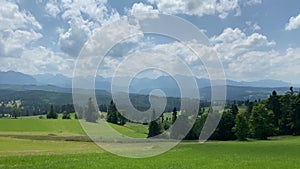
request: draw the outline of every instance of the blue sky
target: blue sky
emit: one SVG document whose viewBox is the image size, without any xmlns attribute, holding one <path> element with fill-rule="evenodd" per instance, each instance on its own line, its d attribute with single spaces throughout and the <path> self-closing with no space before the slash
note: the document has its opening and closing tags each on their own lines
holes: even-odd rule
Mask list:
<svg viewBox="0 0 300 169">
<path fill-rule="evenodd" d="M 224 67 L 225 74 L 227 78 L 239 81 L 249 81 L 265 79 L 275 79 L 300 84 L 300 2 L 296 0 L 214 0 L 151 0 L 139 1 L 129 0 L 125 1 L 113 0 L 51 0 L 47 1 L 37 0 L 1 0 L 0 5 L 0 71 L 12 70 L 30 74 L 39 74 L 48 73 L 72 76 L 76 59 L 85 42 L 91 37 L 94 29 L 98 29 L 119 19 L 124 19 L 127 15 L 142 12 L 155 12 L 175 15 L 185 19 L 197 26 L 207 37 L 211 44 L 211 48 L 217 52 Z M 145 35 L 136 41 L 128 42 L 117 45 L 108 55 L 100 67 L 98 73 L 103 76 L 112 76 L 114 71 L 122 61 L 122 57 L 134 52 L 142 48 L 166 49 L 175 55 L 180 55 L 197 75 L 201 78 L 202 65 L 197 65 L 198 61 L 193 62 L 192 56 L 184 50 L 178 50 L 178 42 L 157 36 L 150 37 Z"/>
</svg>

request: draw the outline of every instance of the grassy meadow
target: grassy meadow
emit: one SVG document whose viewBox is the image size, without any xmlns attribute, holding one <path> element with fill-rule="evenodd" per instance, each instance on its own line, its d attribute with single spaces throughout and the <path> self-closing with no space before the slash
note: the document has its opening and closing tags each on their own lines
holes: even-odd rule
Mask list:
<svg viewBox="0 0 300 169">
<path fill-rule="evenodd" d="M 121 168 L 129 168 L 144 169 L 148 168 L 185 169 L 198 168 L 211 169 L 220 168 L 224 169 L 257 168 L 299 168 L 300 164 L 300 137 L 294 137 L 290 136 L 273 138 L 266 141 L 258 141 L 252 140 L 247 142 L 229 141 L 225 142 L 217 141 L 201 144 L 197 142 L 183 142 L 168 152 L 155 157 L 140 159 L 133 159 L 116 156 L 107 152 L 100 148 L 92 142 L 80 139 L 71 139 L 69 138 L 86 137 L 78 120 L 64 120 L 60 119 L 54 120 L 39 119 L 35 117 L 28 118 L 10 119 L 0 119 L 0 168 L 19 168 L 21 169 L 28 168 L 32 169 L 37 168 L 75 168 L 103 168 L 108 169 Z M 127 123 L 124 127 L 115 125 L 111 126 L 125 135 L 135 137 L 146 137 L 147 130 L 147 126 L 140 125 L 131 123 Z M 102 126 L 101 121 L 96 125 Z"/>
<path fill-rule="evenodd" d="M 187 143 L 182 143 L 167 153 L 155 157 L 142 159 L 132 159 L 120 157 L 103 151 L 91 142 L 79 142 L 57 141 L 34 140 L 7 138 L 0 138 L 0 168 L 90 168 L 142 168 L 156 168 L 177 169 L 203 168 L 207 169 L 220 168 L 224 169 L 256 168 L 297 168 L 300 164 L 299 158 L 300 154 L 300 137 L 286 137 L 278 140 L 239 142 L 210 142 L 203 144 L 195 143 L 191 142 Z"/>
</svg>

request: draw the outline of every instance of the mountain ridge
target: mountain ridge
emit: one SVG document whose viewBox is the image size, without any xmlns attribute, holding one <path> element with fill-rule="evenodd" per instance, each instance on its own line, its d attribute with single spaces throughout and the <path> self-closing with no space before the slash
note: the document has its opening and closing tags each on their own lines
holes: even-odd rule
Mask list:
<svg viewBox="0 0 300 169">
<path fill-rule="evenodd" d="M 54 75 L 52 74 L 48 74 L 30 75 L 18 72 L 10 71 L 4 72 L 0 71 L 0 84 L 15 85 L 30 85 L 45 86 L 50 85 L 65 88 L 72 88 L 72 78 L 59 74 Z M 167 76 L 161 76 L 157 78 L 153 79 L 149 78 L 136 78 L 132 79 L 129 88 L 127 92 L 134 93 L 143 93 L 143 94 L 151 89 L 159 89 L 178 90 L 179 88 L 178 84 L 176 83 L 175 78 L 180 80 L 181 84 L 185 86 L 192 86 L 186 82 L 189 77 L 179 75 L 174 78 Z M 267 79 L 255 81 L 247 82 L 249 81 L 236 81 L 228 79 L 227 78 L 226 83 L 227 86 L 248 87 L 276 88 L 283 87 L 289 88 L 290 86 L 299 87 L 300 85 L 296 85 L 291 83 L 280 80 Z M 97 89 L 109 91 L 111 90 L 111 84 L 112 78 L 105 78 L 101 76 L 97 76 L 95 79 L 95 88 Z M 199 89 L 211 86 L 211 80 L 204 78 L 196 78 L 196 84 Z M 115 86 L 115 89 L 122 91 L 127 90 L 129 86 L 124 86 L 123 83 L 120 83 Z M 121 82 L 128 80 L 128 78 L 124 77 L 114 77 Z"/>
</svg>

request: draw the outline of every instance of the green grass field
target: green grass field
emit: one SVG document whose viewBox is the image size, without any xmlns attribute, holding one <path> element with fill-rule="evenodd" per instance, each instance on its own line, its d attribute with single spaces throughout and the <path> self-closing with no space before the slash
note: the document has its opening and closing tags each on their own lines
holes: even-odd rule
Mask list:
<svg viewBox="0 0 300 169">
<path fill-rule="evenodd" d="M 220 168 L 224 169 L 257 168 L 276 168 L 280 169 L 285 168 L 299 168 L 300 162 L 300 137 L 288 137 L 278 140 L 241 142 L 209 142 L 204 144 L 194 143 L 182 143 L 167 153 L 155 157 L 142 159 L 132 159 L 120 157 L 106 152 L 97 147 L 91 142 L 79 142 L 57 141 L 33 140 L 6 138 L 0 138 L 0 168 L 106 168 L 104 169 L 115 168 L 152 168 L 181 169 L 202 168 L 209 169 Z"/>
<path fill-rule="evenodd" d="M 144 159 L 133 159 L 120 157 L 109 153 L 96 146 L 93 142 L 79 141 L 67 141 L 64 139 L 53 139 L 52 136 L 74 136 L 85 135 L 80 125 L 77 120 L 51 120 L 32 118 L 23 118 L 19 119 L 0 119 L 0 168 L 18 168 L 22 169 L 27 168 L 42 168 L 58 168 L 100 168 L 111 169 L 118 168 L 139 169 L 150 168 L 179 169 L 189 169 L 196 168 L 213 169 L 218 168 L 222 169 L 259 168 L 276 168 L 280 169 L 284 168 L 295 169 L 300 167 L 300 137 L 294 137 L 290 136 L 273 138 L 272 140 L 264 141 L 257 141 L 239 142 L 235 141 L 221 142 L 209 142 L 202 144 L 195 142 L 185 142 L 181 143 L 170 151 L 158 156 Z M 129 135 L 135 132 L 134 136 L 141 137 L 146 135 L 147 130 L 146 126 L 129 123 L 125 126 L 111 126 Z M 40 140 L 41 135 L 50 137 L 44 137 Z M 102 125 L 101 122 L 97 125 Z M 20 137 L 14 135 L 21 135 Z"/>
<path fill-rule="evenodd" d="M 80 122 L 77 120 L 71 119 L 67 120 L 57 119 L 53 120 L 45 119 L 39 119 L 36 117 L 30 117 L 32 118 L 25 117 L 27 118 L 9 119 L 0 119 L 0 135 L 10 134 L 39 135 L 53 135 L 66 136 L 87 135 L 82 128 Z M 140 138 L 147 138 L 148 126 L 131 123 L 127 123 L 125 126 L 121 126 L 112 124 L 110 124 L 113 128 L 126 136 Z M 106 132 L 102 126 L 104 125 L 104 121 L 99 120 L 98 124 L 91 124 L 87 123 L 87 125 L 94 127 L 95 125 L 97 128 L 97 132 L 105 133 Z"/>
</svg>

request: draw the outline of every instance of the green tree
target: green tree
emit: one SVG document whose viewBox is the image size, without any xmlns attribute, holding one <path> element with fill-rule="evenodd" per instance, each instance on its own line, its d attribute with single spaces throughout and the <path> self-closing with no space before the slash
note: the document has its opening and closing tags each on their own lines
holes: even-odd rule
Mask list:
<svg viewBox="0 0 300 169">
<path fill-rule="evenodd" d="M 172 125 L 170 136 L 173 139 L 184 139 L 188 133 L 190 128 L 192 124 L 191 123 L 191 119 L 190 121 L 188 117 L 184 112 L 179 116 L 178 116 L 177 120 L 176 125 Z"/>
<path fill-rule="evenodd" d="M 215 140 L 235 140 L 236 138 L 232 130 L 232 129 L 235 125 L 235 118 L 231 111 L 224 111 L 223 114 L 218 126 L 215 131 L 212 135 L 210 139 Z"/>
<path fill-rule="evenodd" d="M 208 115 L 207 113 L 204 113 L 200 116 L 198 116 L 192 128 L 189 132 L 185 138 L 187 140 L 198 140 L 202 129 L 205 123 L 206 119 Z"/>
<path fill-rule="evenodd" d="M 119 125 L 125 125 L 127 121 L 127 120 L 118 110 L 117 113 L 118 121 Z"/>
<path fill-rule="evenodd" d="M 57 113 L 54 111 L 54 108 L 52 104 L 50 107 L 50 110 L 47 115 L 47 119 L 57 119 L 58 117 Z"/>
<path fill-rule="evenodd" d="M 14 100 L 16 101 L 11 101 L 6 104 L 6 106 L 10 111 L 11 116 L 16 119 L 17 117 L 21 115 L 21 107 L 22 103 L 21 100 Z"/>
<path fill-rule="evenodd" d="M 299 136 L 300 134 L 300 92 L 297 96 L 297 97 L 294 98 L 293 105 L 294 109 L 293 107 L 293 112 L 292 119 L 293 123 L 292 125 L 293 135 L 295 135 Z"/>
<path fill-rule="evenodd" d="M 99 113 L 97 111 L 93 101 L 92 98 L 89 98 L 88 102 L 88 106 L 85 114 L 85 120 L 88 122 L 96 123 L 99 117 Z"/>
<path fill-rule="evenodd" d="M 247 109 L 246 110 L 245 115 L 247 119 L 248 120 L 249 120 L 252 113 L 253 106 L 253 102 L 249 102 L 247 105 Z"/>
<path fill-rule="evenodd" d="M 266 140 L 268 136 L 272 136 L 273 135 L 275 131 L 273 123 L 273 119 L 274 115 L 272 111 L 268 111 L 268 110 L 262 103 L 255 105 L 253 108 L 252 114 L 250 118 L 249 125 L 250 133 L 252 137 L 257 139 Z"/>
<path fill-rule="evenodd" d="M 113 123 L 114 124 L 118 124 L 118 114 L 116 106 L 114 102 L 112 101 L 111 101 L 108 109 L 107 116 L 107 122 Z"/>
<path fill-rule="evenodd" d="M 150 122 L 148 130 L 149 130 L 148 134 L 148 138 L 151 137 L 157 136 L 158 135 L 162 133 L 162 129 L 158 122 L 156 121 L 158 120 L 154 120 L 155 118 L 155 112 L 153 109 L 152 119 L 154 119 Z"/>
<path fill-rule="evenodd" d="M 235 116 L 237 115 L 239 111 L 237 105 L 236 104 L 232 104 L 231 109 L 230 108 L 231 113 Z"/>
<path fill-rule="evenodd" d="M 78 106 L 77 108 L 77 112 L 75 114 L 76 119 L 83 119 L 84 114 L 84 110 L 83 107 Z"/>
<path fill-rule="evenodd" d="M 281 113 L 279 121 L 279 133 L 282 135 L 289 135 L 293 134 L 293 128 L 292 130 L 293 122 L 293 102 L 295 96 L 289 93 L 280 97 L 281 109 Z"/>
<path fill-rule="evenodd" d="M 62 119 L 71 119 L 70 113 L 66 111 L 64 111 L 63 114 Z"/>
<path fill-rule="evenodd" d="M 275 127 L 279 127 L 279 121 L 281 114 L 281 105 L 279 100 L 279 96 L 278 96 L 276 91 L 274 90 L 272 93 L 272 94 L 267 101 L 267 108 L 273 111 L 274 115 L 274 125 Z"/>
<path fill-rule="evenodd" d="M 235 134 L 238 140 L 243 141 L 247 140 L 247 137 L 249 132 L 249 128 L 247 119 L 244 113 L 238 113 L 235 119 L 235 126 L 233 127 L 233 131 Z"/>
<path fill-rule="evenodd" d="M 177 111 L 176 107 L 173 108 L 172 119 L 172 124 L 174 124 L 177 119 Z"/>
</svg>

